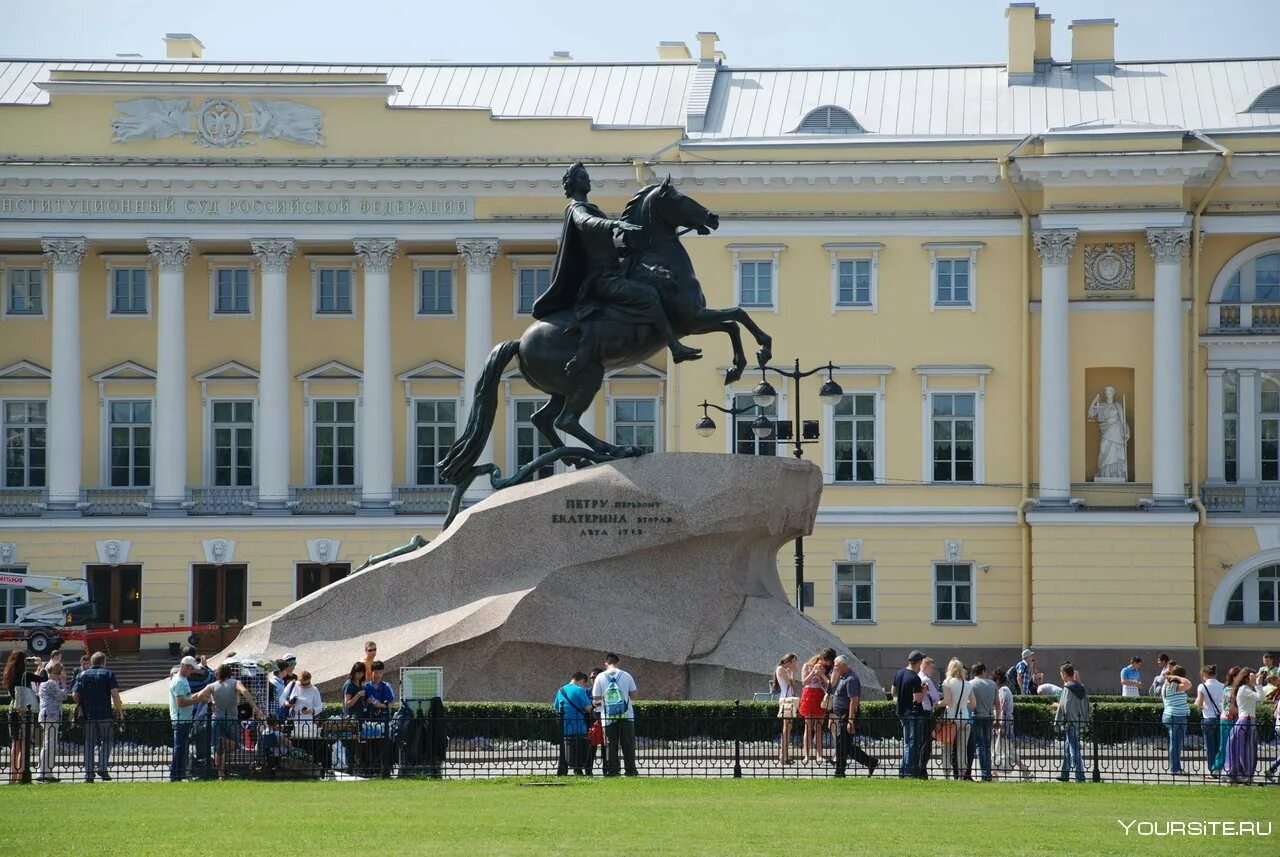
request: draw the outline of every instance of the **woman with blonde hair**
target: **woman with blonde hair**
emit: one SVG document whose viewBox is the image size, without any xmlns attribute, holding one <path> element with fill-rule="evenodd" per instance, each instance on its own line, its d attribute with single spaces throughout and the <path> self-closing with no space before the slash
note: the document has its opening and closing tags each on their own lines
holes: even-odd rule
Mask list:
<svg viewBox="0 0 1280 857">
<path fill-rule="evenodd" d="M 944 778 L 961 778 L 968 767 L 967 751 L 970 728 L 970 712 L 974 704 L 971 684 L 966 680 L 963 663 L 954 657 L 948 664 L 945 679 L 942 684 L 943 694 L 943 718 L 936 728 L 941 734 Z"/>
<path fill-rule="evenodd" d="M 779 662 L 775 670 L 773 682 L 774 689 L 779 698 L 778 716 L 782 723 L 778 762 L 783 765 L 791 764 L 790 753 L 793 721 L 797 714 L 799 685 L 796 669 L 798 658 L 797 653 L 787 653 Z"/>
<path fill-rule="evenodd" d="M 801 673 L 802 691 L 798 707 L 799 715 L 805 719 L 802 743 L 802 762 L 819 762 L 823 757 L 823 724 L 828 712 L 824 702 L 829 684 L 829 672 L 834 664 L 835 650 L 829 648 L 816 654 L 803 665 Z"/>
</svg>

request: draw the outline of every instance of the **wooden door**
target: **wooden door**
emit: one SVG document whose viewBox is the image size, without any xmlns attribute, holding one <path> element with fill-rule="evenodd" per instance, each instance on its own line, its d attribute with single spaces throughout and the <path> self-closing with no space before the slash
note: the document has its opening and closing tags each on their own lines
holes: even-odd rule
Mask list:
<svg viewBox="0 0 1280 857">
<path fill-rule="evenodd" d="M 232 565 L 213 565 L 201 564 L 193 567 L 193 602 L 192 619 L 194 624 L 217 624 L 221 630 L 198 632 L 197 650 L 205 654 L 214 653 L 224 648 L 234 640 L 246 622 L 247 614 L 247 566 L 242 564 Z"/>
<path fill-rule="evenodd" d="M 299 563 L 297 567 L 296 578 L 296 598 L 300 599 L 347 576 L 351 569 L 350 563 L 331 563 L 327 564 L 307 563 Z"/>
<path fill-rule="evenodd" d="M 140 625 L 142 596 L 141 565 L 89 565 L 86 575 L 90 585 L 90 596 L 95 605 L 95 619 L 87 626 L 90 631 L 112 627 L 136 628 Z M 140 637 L 135 635 L 104 637 L 103 648 L 113 654 L 137 653 L 140 647 Z"/>
</svg>

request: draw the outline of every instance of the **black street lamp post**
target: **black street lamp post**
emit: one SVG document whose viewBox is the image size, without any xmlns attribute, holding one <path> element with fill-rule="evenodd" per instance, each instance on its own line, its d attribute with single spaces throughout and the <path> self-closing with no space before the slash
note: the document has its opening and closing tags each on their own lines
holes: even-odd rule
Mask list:
<svg viewBox="0 0 1280 857">
<path fill-rule="evenodd" d="M 802 371 L 797 358 L 791 371 L 764 364 L 760 368 L 762 379 L 752 392 L 753 403 L 761 411 L 752 424 L 752 431 L 757 439 L 765 439 L 774 433 L 774 426 L 762 412 L 777 401 L 777 392 L 768 381 L 767 372 L 773 372 L 794 382 L 793 408 L 794 418 L 788 439 L 793 443 L 792 455 L 801 460 L 805 445 L 820 442 L 819 421 L 802 421 L 800 381 L 825 370 L 828 376 L 819 391 L 819 398 L 827 405 L 837 405 L 844 395 L 842 388 L 834 379 L 835 366 L 830 362 L 810 370 Z M 803 536 L 798 536 L 795 543 L 795 602 L 798 610 L 804 613 L 804 557 Z M 733 409 L 710 404 L 704 400 L 702 404 L 704 415 L 695 428 L 701 436 L 709 436 L 715 429 L 715 425 L 707 413 L 708 406 L 726 414 L 737 415 L 750 410 L 751 406 Z"/>
</svg>

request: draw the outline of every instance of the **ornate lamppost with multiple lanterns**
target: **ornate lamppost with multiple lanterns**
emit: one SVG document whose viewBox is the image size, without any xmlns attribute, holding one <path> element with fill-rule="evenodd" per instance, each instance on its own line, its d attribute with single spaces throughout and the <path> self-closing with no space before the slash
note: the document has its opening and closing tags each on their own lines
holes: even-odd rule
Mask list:
<svg viewBox="0 0 1280 857">
<path fill-rule="evenodd" d="M 801 407 L 801 380 L 825 371 L 828 377 L 819 390 L 818 397 L 825 405 L 836 406 L 844 396 L 844 391 L 834 379 L 835 365 L 830 362 L 809 370 L 801 370 L 799 360 L 795 359 L 793 369 L 784 369 L 769 365 L 760 366 L 761 380 L 752 391 L 753 405 L 736 408 L 726 408 L 704 401 L 701 405 L 704 414 L 695 427 L 700 436 L 707 437 L 714 433 L 716 425 L 707 412 L 709 408 L 734 416 L 748 412 L 754 407 L 760 412 L 751 425 L 752 434 L 761 441 L 777 434 L 778 440 L 792 442 L 792 455 L 801 460 L 805 445 L 820 442 L 820 422 L 816 420 L 803 421 Z M 780 420 L 775 424 L 763 412 L 777 401 L 777 392 L 768 379 L 769 371 L 795 382 L 792 399 L 794 420 Z M 804 612 L 804 559 L 803 536 L 795 540 L 795 602 L 799 612 Z"/>
</svg>

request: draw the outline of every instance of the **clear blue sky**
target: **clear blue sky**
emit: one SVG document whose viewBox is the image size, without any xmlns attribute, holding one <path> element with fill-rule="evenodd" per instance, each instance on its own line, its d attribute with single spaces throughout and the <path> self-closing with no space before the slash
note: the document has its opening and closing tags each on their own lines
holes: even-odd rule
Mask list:
<svg viewBox="0 0 1280 857">
<path fill-rule="evenodd" d="M 162 59 L 164 32 L 193 32 L 204 42 L 206 59 L 369 61 L 542 61 L 556 50 L 569 50 L 577 60 L 652 60 L 659 40 L 684 40 L 696 54 L 695 32 L 714 29 L 732 65 L 874 65 L 1003 62 L 1006 56 L 1005 2 L 989 0 L 744 0 L 575 0 L 160 0 L 0 0 L 0 53 L 7 56 L 111 57 L 124 51 Z M 1120 60 L 1226 56 L 1274 56 L 1280 53 L 1280 0 L 1047 0 L 1039 9 L 1054 16 L 1054 57 L 1064 61 L 1070 55 L 1069 21 L 1076 18 L 1114 17 L 1118 20 L 1117 53 Z"/>
</svg>

